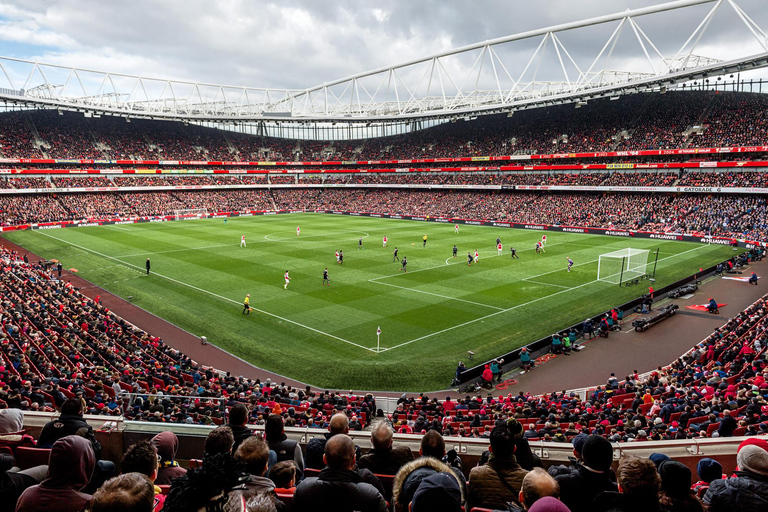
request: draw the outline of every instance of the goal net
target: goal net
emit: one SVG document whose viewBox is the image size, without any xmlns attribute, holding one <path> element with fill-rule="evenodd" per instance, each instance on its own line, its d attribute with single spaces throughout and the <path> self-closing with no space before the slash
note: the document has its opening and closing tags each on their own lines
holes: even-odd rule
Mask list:
<svg viewBox="0 0 768 512">
<path fill-rule="evenodd" d="M 179 209 L 174 211 L 175 220 L 197 219 L 202 218 L 206 218 L 208 213 L 206 208 L 194 208 L 192 209 Z"/>
<path fill-rule="evenodd" d="M 647 273 L 647 268 L 650 251 L 646 249 L 638 249 L 628 248 L 600 255 L 598 266 L 598 280 L 620 285 L 623 282 L 640 277 Z"/>
</svg>

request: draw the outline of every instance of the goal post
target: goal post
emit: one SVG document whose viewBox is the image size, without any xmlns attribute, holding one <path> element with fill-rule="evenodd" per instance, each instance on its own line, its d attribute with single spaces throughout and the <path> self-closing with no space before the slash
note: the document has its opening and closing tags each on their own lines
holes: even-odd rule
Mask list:
<svg viewBox="0 0 768 512">
<path fill-rule="evenodd" d="M 195 219 L 206 218 L 208 213 L 207 208 L 194 208 L 190 209 L 180 209 L 174 210 L 174 216 L 175 220 L 180 220 Z"/>
<path fill-rule="evenodd" d="M 598 280 L 620 285 L 624 282 L 646 276 L 649 262 L 650 250 L 646 249 L 627 248 L 620 250 L 599 255 L 598 268 Z"/>
</svg>

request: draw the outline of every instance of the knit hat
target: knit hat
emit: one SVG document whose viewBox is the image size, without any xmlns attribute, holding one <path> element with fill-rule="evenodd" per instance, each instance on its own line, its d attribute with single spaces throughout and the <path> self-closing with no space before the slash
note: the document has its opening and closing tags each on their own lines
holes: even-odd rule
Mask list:
<svg viewBox="0 0 768 512">
<path fill-rule="evenodd" d="M 529 508 L 529 512 L 570 512 L 570 509 L 558 499 L 553 497 L 547 496 L 539 499 Z"/>
<path fill-rule="evenodd" d="M 584 443 L 589 436 L 584 433 L 580 433 L 572 439 L 572 443 L 575 451 L 580 454 L 582 453 Z"/>
<path fill-rule="evenodd" d="M 596 471 L 607 471 L 611 466 L 613 459 L 613 447 L 609 441 L 603 437 L 598 435 L 590 435 L 584 442 L 582 450 L 582 455 L 587 466 Z"/>
<path fill-rule="evenodd" d="M 737 453 L 744 447 L 748 445 L 754 445 L 759 447 L 768 452 L 768 440 L 754 437 L 750 437 L 742 442 L 737 449 Z"/>
<path fill-rule="evenodd" d="M 768 477 L 768 452 L 757 446 L 753 445 L 747 445 L 740 449 L 737 454 L 737 465 L 740 470 L 747 471 Z"/>
<path fill-rule="evenodd" d="M 691 480 L 691 472 L 689 468 L 680 462 L 673 460 L 666 460 L 659 465 L 658 469 L 661 479 L 661 488 L 665 491 L 667 495 L 674 497 L 681 497 L 690 492 Z"/>
<path fill-rule="evenodd" d="M 422 480 L 419 486 L 413 496 L 411 503 L 411 512 L 427 512 L 434 511 L 459 512 L 462 510 L 461 499 L 461 491 L 455 477 L 446 473 L 436 473 Z"/>
<path fill-rule="evenodd" d="M 509 418 L 506 422 L 507 429 L 513 437 L 520 437 L 523 433 L 524 430 L 522 425 L 517 419 L 513 418 Z"/>
<path fill-rule="evenodd" d="M 655 465 L 657 469 L 658 470 L 661 464 L 665 461 L 672 460 L 667 455 L 660 453 L 652 453 L 649 457 L 649 458 Z"/>
<path fill-rule="evenodd" d="M 708 483 L 721 478 L 722 476 L 722 465 L 716 460 L 709 458 L 702 458 L 697 465 L 697 472 L 699 479 Z"/>
</svg>

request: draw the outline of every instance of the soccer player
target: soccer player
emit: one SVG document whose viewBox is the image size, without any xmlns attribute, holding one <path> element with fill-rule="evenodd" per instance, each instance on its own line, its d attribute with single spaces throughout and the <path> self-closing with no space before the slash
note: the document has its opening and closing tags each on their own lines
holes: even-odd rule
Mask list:
<svg viewBox="0 0 768 512">
<path fill-rule="evenodd" d="M 502 255 L 503 245 L 499 242 L 497 246 L 498 256 Z"/>
<path fill-rule="evenodd" d="M 285 289 L 287 289 L 287 287 L 291 279 L 289 276 L 289 272 L 287 269 L 284 275 L 284 276 L 285 281 L 284 288 Z"/>
<path fill-rule="evenodd" d="M 535 246 L 535 251 L 538 255 L 539 254 L 545 251 L 544 250 L 541 242 L 537 242 Z"/>
<path fill-rule="evenodd" d="M 250 294 L 247 294 L 244 300 L 243 306 L 243 310 L 242 314 L 244 314 L 249 317 L 251 309 L 250 306 Z"/>
<path fill-rule="evenodd" d="M 407 273 L 407 267 L 406 269 L 407 264 L 407 260 L 405 256 L 402 259 L 401 263 L 402 267 L 401 269 L 406 273 Z"/>
<path fill-rule="evenodd" d="M 459 233 L 459 226 L 457 223 L 454 227 L 454 231 L 455 233 Z"/>
<path fill-rule="evenodd" d="M 363 249 L 363 242 L 362 237 L 360 237 L 358 243 L 358 250 Z"/>
<path fill-rule="evenodd" d="M 474 257 L 474 261 L 476 264 L 479 260 L 479 254 L 477 250 L 475 250 Z"/>
<path fill-rule="evenodd" d="M 337 264 L 340 263 L 340 255 L 339 250 L 337 250 L 335 251 L 335 255 L 337 263 Z"/>
<path fill-rule="evenodd" d="M 547 242 L 547 237 L 546 235 L 542 235 L 541 242 L 542 246 L 545 247 Z"/>
<path fill-rule="evenodd" d="M 323 284 L 326 284 L 330 286 L 330 282 L 328 274 L 328 268 L 326 267 L 323 272 Z"/>
<path fill-rule="evenodd" d="M 520 259 L 518 255 L 517 257 L 516 251 L 517 250 L 513 247 L 510 248 L 511 254 L 511 258 L 513 259 L 518 258 L 516 259 Z"/>
<path fill-rule="evenodd" d="M 147 258 L 145 266 L 146 268 L 146 274 L 149 275 L 150 271 L 150 258 Z"/>
<path fill-rule="evenodd" d="M 242 235 L 241 238 L 240 247 L 247 247 L 245 239 L 245 235 Z"/>
<path fill-rule="evenodd" d="M 501 245 L 501 242 L 500 237 L 497 237 L 496 242 L 497 247 L 500 243 Z"/>
<path fill-rule="evenodd" d="M 473 258 L 471 253 L 469 251 L 467 256 L 468 260 L 468 266 L 471 266 L 472 262 L 473 262 Z"/>
<path fill-rule="evenodd" d="M 423 247 L 425 247 L 427 242 L 427 237 L 426 233 L 423 237 Z"/>
<path fill-rule="evenodd" d="M 342 264 L 343 266 L 343 250 L 340 250 L 339 253 L 339 264 Z"/>
<path fill-rule="evenodd" d="M 387 244 L 387 239 L 386 234 L 383 238 L 383 248 L 386 248 Z"/>
<path fill-rule="evenodd" d="M 300 234 L 300 226 L 297 226 L 296 230 L 297 238 Z"/>
<path fill-rule="evenodd" d="M 570 259 L 570 257 L 567 257 L 568 267 L 567 266 L 567 271 L 570 272 L 573 265 L 573 260 Z"/>
<path fill-rule="evenodd" d="M 454 259 L 455 258 L 457 257 L 457 252 L 458 250 L 455 244 L 452 249 L 452 254 Z"/>
<path fill-rule="evenodd" d="M 393 252 L 393 262 L 398 261 L 400 261 L 398 255 L 398 249 L 396 246 Z"/>
</svg>

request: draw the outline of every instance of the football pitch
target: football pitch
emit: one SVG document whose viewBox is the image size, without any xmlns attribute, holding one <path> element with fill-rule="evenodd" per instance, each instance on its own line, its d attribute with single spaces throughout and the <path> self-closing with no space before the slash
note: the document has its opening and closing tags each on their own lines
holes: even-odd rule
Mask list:
<svg viewBox="0 0 768 512">
<path fill-rule="evenodd" d="M 461 224 L 459 234 L 451 224 L 306 213 L 282 215 L 199 220 L 12 232 L 2 236 L 45 258 L 61 260 L 65 268 L 77 268 L 81 277 L 122 297 L 132 296 L 135 304 L 260 367 L 318 387 L 386 391 L 426 391 L 448 388 L 458 361 L 466 361 L 467 351 L 474 351 L 476 361 L 485 361 L 645 293 L 644 286 L 621 287 L 597 281 L 598 255 L 629 247 L 659 251 L 655 288 L 659 288 L 732 256 L 730 247 L 670 241 L 549 232 L 545 254 L 535 254 L 533 249 L 542 232 Z M 406 274 L 392 255 L 395 246 L 408 261 Z M 242 314 L 245 294 L 250 294 L 252 311 L 249 317 Z M 479 251 L 480 261 L 468 267 L 467 252 Z M 344 264 L 336 264 L 335 250 L 343 250 Z M 322 284 L 324 268 L 328 268 L 331 286 Z M 292 280 L 285 290 L 283 275 L 287 269 Z M 145 275 L 146 258 L 151 258 L 151 275 Z M 496 238 L 501 237 L 503 252 L 497 255 Z M 520 259 L 510 258 L 510 246 L 514 246 Z M 567 272 L 567 256 L 575 262 L 571 272 Z M 459 250 L 456 259 L 451 255 L 454 243 Z M 242 234 L 248 247 L 239 247 Z"/>
</svg>

